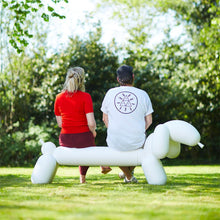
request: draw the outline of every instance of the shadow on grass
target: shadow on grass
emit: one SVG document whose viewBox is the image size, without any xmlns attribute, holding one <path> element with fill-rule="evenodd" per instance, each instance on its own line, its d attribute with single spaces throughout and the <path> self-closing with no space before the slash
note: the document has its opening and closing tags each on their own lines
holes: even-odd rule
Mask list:
<svg viewBox="0 0 220 220">
<path fill-rule="evenodd" d="M 23 187 L 30 183 L 30 177 L 25 175 L 15 175 L 10 174 L 6 175 L 1 175 L 0 178 L 0 188 L 9 187 L 9 186 L 14 187 Z"/>
<path fill-rule="evenodd" d="M 205 174 L 178 174 L 174 175 L 168 174 L 168 180 L 166 185 L 149 185 L 143 175 L 137 175 L 139 182 L 138 184 L 126 184 L 120 179 L 115 175 L 111 174 L 105 175 L 92 175 L 88 176 L 87 184 L 79 184 L 79 177 L 71 177 L 55 176 L 52 184 L 32 184 L 31 180 L 29 175 L 12 175 L 12 174 L 0 176 L 0 188 L 9 187 L 31 187 L 36 188 L 44 186 L 50 188 L 65 187 L 63 188 L 74 187 L 83 187 L 92 189 L 96 189 L 98 188 L 106 190 L 114 190 L 118 188 L 122 187 L 123 190 L 126 189 L 133 191 L 142 191 L 148 193 L 160 193 L 176 191 L 188 193 L 191 195 L 193 191 L 194 196 L 200 196 L 208 192 L 213 193 L 220 196 L 220 182 L 219 173 Z"/>
<path fill-rule="evenodd" d="M 143 192 L 150 193 L 162 193 L 168 191 L 172 192 L 173 191 L 177 191 L 181 192 L 182 191 L 191 193 L 192 192 L 199 196 L 204 193 L 205 194 L 210 191 L 210 193 L 215 193 L 216 195 L 220 195 L 220 182 L 219 173 L 205 174 L 196 174 L 192 173 L 194 174 L 172 175 L 168 175 L 168 180 L 166 184 L 167 185 L 149 185 L 146 180 L 145 177 L 141 176 L 137 176 L 139 183 L 137 184 L 126 184 L 121 180 L 117 179 L 112 175 L 113 176 L 108 175 L 103 178 L 97 176 L 93 176 L 92 181 L 91 179 L 92 184 L 96 187 L 105 187 L 107 184 L 108 188 L 110 188 L 116 185 L 122 185 L 127 188 L 135 191 L 135 190 L 139 191 L 142 189 Z"/>
<path fill-rule="evenodd" d="M 205 175 L 198 174 L 194 174 L 174 175 L 168 175 L 168 180 L 166 184 L 166 185 L 161 186 L 157 186 L 153 185 L 143 184 L 143 191 L 145 191 L 148 193 L 161 193 L 169 191 L 170 193 L 175 192 L 183 192 L 187 195 L 192 196 L 200 196 L 204 194 L 211 193 L 211 194 L 220 195 L 220 189 L 219 191 L 220 186 L 219 175 L 218 173 L 214 173 L 210 174 L 203 174 Z"/>
<path fill-rule="evenodd" d="M 171 190 L 172 188 L 175 190 L 187 192 L 191 194 L 191 192 L 195 192 L 194 196 L 198 195 L 199 197 L 203 194 L 207 194 L 207 192 L 212 193 L 216 195 L 220 195 L 220 178 L 219 173 L 205 174 L 192 174 L 188 173 L 190 174 L 178 175 L 172 175 L 168 176 L 168 180 L 167 185 Z"/>
</svg>

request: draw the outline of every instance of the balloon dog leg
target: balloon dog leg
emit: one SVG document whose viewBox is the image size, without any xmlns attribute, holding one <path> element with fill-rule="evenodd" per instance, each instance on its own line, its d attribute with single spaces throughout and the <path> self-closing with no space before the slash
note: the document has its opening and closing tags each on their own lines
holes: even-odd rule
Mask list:
<svg viewBox="0 0 220 220">
<path fill-rule="evenodd" d="M 50 183 L 52 182 L 57 170 L 58 166 L 58 165 L 55 159 L 52 155 L 47 154 L 40 156 L 40 157 L 37 161 L 33 170 L 32 177 L 31 175 L 31 180 L 33 184 L 45 184 Z"/>
<path fill-rule="evenodd" d="M 53 153 L 56 148 L 56 147 L 53 143 L 49 142 L 46 143 L 42 142 L 43 145 L 42 146 L 41 150 L 43 154 L 43 155 L 40 156 L 36 163 L 32 173 L 31 180 L 33 184 L 43 184 L 50 183 L 52 182 L 57 170 L 58 166 L 58 164 L 56 160 L 53 155 Z"/>
<path fill-rule="evenodd" d="M 142 168 L 143 170 L 148 183 L 148 184 L 155 185 L 162 185 L 166 184 L 167 178 L 165 171 L 162 164 L 160 160 L 158 159 L 153 155 L 149 155 L 143 159 L 142 164 Z"/>
</svg>

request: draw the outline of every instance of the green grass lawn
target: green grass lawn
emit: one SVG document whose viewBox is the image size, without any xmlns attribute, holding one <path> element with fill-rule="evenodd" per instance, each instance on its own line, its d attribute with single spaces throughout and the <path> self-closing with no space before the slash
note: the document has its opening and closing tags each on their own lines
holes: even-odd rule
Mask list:
<svg viewBox="0 0 220 220">
<path fill-rule="evenodd" d="M 165 169 L 169 180 L 165 186 L 156 186 L 148 185 L 141 167 L 135 168 L 135 176 L 139 179 L 139 184 L 125 184 L 118 177 L 119 168 L 113 167 L 113 171 L 106 175 L 100 174 L 100 167 L 91 167 L 87 173 L 87 184 L 79 184 L 79 174 L 78 167 L 59 167 L 56 175 L 52 184 L 42 185 L 35 185 L 31 183 L 30 178 L 33 168 L 0 168 L 0 220 L 8 219 L 12 220 L 17 219 L 72 219 L 76 220 L 81 219 L 85 220 L 90 219 L 98 220 L 111 219 L 117 220 L 126 219 L 126 220 L 153 219 L 177 220 L 182 219 L 203 220 L 220 219 L 220 165 L 215 166 L 166 166 Z"/>
</svg>

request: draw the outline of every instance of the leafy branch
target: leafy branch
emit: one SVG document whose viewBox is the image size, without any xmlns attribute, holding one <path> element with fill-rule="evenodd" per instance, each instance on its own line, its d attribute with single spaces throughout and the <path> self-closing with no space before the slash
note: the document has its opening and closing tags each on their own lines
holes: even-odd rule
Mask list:
<svg viewBox="0 0 220 220">
<path fill-rule="evenodd" d="M 2 10 L 9 10 L 12 12 L 14 20 L 14 24 L 10 31 L 8 31 L 8 35 L 10 44 L 16 49 L 18 53 L 22 53 L 24 46 L 25 48 L 28 44 L 28 39 L 32 38 L 33 34 L 28 31 L 30 30 L 24 30 L 24 25 L 27 20 L 30 13 L 35 14 L 33 13 L 37 14 L 41 9 L 41 17 L 45 22 L 49 22 L 51 16 L 52 17 L 56 17 L 60 19 L 65 19 L 65 16 L 58 13 L 55 10 L 51 5 L 46 5 L 43 0 L 26 0 L 22 1 L 8 0 L 2 0 L 1 6 L 2 4 Z M 68 0 L 52 0 L 50 1 L 56 4 L 62 2 L 68 3 Z"/>
</svg>

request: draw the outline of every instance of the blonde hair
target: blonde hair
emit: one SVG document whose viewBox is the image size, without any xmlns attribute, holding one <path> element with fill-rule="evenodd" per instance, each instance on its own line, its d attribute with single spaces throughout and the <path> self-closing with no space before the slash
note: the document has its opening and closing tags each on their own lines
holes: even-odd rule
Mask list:
<svg viewBox="0 0 220 220">
<path fill-rule="evenodd" d="M 81 91 L 85 91 L 84 78 L 84 69 L 80 67 L 72 67 L 68 69 L 65 82 L 64 84 L 63 91 L 66 91 L 71 93 L 75 92 L 79 90 Z"/>
</svg>

